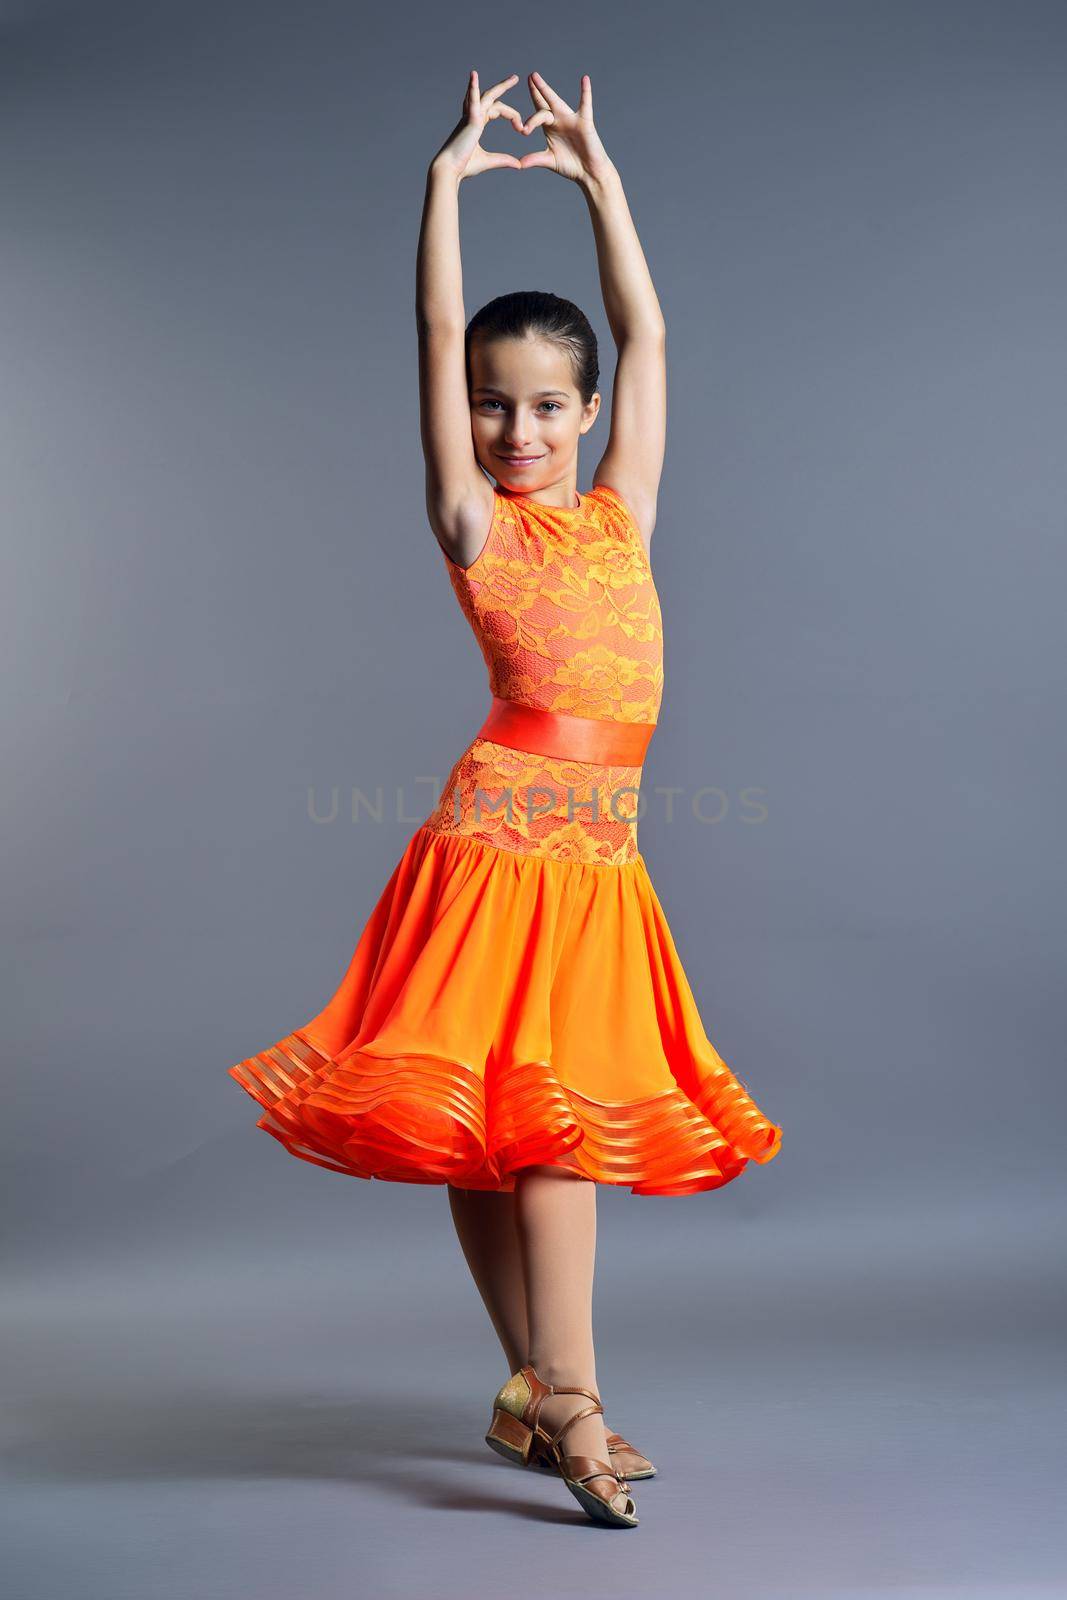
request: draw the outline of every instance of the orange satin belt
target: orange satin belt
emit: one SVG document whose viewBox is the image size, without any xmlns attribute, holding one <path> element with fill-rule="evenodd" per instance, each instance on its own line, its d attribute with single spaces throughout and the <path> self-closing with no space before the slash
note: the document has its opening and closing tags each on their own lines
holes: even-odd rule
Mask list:
<svg viewBox="0 0 1067 1600">
<path fill-rule="evenodd" d="M 591 718 L 551 711 L 493 695 L 490 710 L 477 736 L 524 751 L 595 764 L 631 766 L 641 766 L 656 724 Z"/>
</svg>

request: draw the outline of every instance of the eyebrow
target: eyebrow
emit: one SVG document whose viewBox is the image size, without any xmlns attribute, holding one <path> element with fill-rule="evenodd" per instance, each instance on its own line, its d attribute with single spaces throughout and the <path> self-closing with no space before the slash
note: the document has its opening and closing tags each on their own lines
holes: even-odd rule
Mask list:
<svg viewBox="0 0 1067 1600">
<path fill-rule="evenodd" d="M 499 389 L 492 386 L 476 386 L 473 391 L 475 393 L 481 393 L 505 396 L 505 391 Z M 558 395 L 566 398 L 566 391 L 549 389 L 549 390 L 538 391 L 532 398 L 539 398 Z"/>
</svg>

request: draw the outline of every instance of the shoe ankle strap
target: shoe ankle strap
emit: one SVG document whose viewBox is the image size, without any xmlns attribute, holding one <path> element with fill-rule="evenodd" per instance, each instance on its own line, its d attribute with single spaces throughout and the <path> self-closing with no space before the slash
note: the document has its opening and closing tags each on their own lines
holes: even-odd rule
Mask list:
<svg viewBox="0 0 1067 1600">
<path fill-rule="evenodd" d="M 557 1394 L 563 1393 L 567 1394 L 571 1393 L 582 1394 L 600 1404 L 601 1397 L 589 1388 L 577 1385 L 549 1385 L 552 1393 Z"/>
<path fill-rule="evenodd" d="M 573 1422 L 597 1412 L 604 1413 L 600 1396 L 589 1388 L 579 1385 L 559 1385 L 548 1383 L 541 1379 L 532 1365 L 528 1363 L 519 1370 L 532 1392 L 532 1396 L 523 1413 L 523 1419 L 534 1431 L 542 1433 L 549 1446 L 553 1445 Z M 593 1406 L 582 1410 L 566 1421 L 554 1436 L 550 1437 L 540 1424 L 540 1418 L 543 1401 L 555 1394 L 577 1394 L 585 1396 L 593 1402 Z"/>
</svg>

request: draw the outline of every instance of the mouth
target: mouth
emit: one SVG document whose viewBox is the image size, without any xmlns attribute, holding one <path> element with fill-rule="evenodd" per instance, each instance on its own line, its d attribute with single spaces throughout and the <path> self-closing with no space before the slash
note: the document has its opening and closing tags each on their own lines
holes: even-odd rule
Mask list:
<svg viewBox="0 0 1067 1600">
<path fill-rule="evenodd" d="M 500 458 L 507 462 L 510 466 L 517 467 L 523 467 L 531 465 L 543 458 L 541 455 L 533 456 L 517 456 L 501 455 Z"/>
</svg>

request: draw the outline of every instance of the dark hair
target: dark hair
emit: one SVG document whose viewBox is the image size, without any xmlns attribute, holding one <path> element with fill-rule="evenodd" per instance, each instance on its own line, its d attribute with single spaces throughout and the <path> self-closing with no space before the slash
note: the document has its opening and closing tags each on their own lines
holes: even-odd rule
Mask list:
<svg viewBox="0 0 1067 1600">
<path fill-rule="evenodd" d="M 560 344 L 570 357 L 575 383 L 585 406 L 596 391 L 600 372 L 596 336 L 586 316 L 574 303 L 550 293 L 537 291 L 516 291 L 493 299 L 474 314 L 465 331 L 465 356 L 468 388 L 471 382 L 470 351 L 472 339 L 489 340 L 540 337 Z"/>
</svg>

